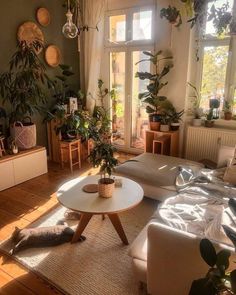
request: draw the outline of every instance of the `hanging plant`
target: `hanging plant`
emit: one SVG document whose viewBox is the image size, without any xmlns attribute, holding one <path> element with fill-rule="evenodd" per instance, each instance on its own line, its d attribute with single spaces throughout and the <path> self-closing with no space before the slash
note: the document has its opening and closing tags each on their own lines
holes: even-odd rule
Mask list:
<svg viewBox="0 0 236 295">
<path fill-rule="evenodd" d="M 160 13 L 160 17 L 162 18 L 166 18 L 171 24 L 175 25 L 175 27 L 179 27 L 182 23 L 182 18 L 180 12 L 176 7 L 171 7 L 169 4 L 168 8 L 162 8 Z"/>
</svg>

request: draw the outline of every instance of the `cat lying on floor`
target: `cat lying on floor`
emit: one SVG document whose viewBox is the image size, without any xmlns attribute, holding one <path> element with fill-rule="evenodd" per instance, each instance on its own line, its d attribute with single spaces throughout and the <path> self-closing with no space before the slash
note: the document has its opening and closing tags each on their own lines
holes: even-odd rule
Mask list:
<svg viewBox="0 0 236 295">
<path fill-rule="evenodd" d="M 73 230 L 64 222 L 58 222 L 56 226 L 45 227 L 20 229 L 16 227 L 13 233 L 11 238 L 14 244 L 14 246 L 10 252 L 11 255 L 16 253 L 24 249 L 38 247 L 47 247 L 59 245 L 71 241 L 74 234 L 74 230 Z M 84 241 L 86 238 L 83 236 L 81 236 L 80 241 Z"/>
</svg>

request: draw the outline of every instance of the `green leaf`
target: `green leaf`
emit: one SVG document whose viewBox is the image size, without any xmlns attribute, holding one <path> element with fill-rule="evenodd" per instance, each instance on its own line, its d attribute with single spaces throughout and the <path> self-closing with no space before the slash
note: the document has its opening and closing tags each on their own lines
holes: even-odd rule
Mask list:
<svg viewBox="0 0 236 295">
<path fill-rule="evenodd" d="M 219 271 L 225 272 L 225 271 L 229 266 L 229 258 L 231 254 L 230 251 L 224 249 L 220 251 L 217 255 L 217 259 L 216 263 L 217 267 L 221 270 Z"/>
<path fill-rule="evenodd" d="M 200 243 L 200 250 L 201 256 L 206 263 L 210 266 L 212 267 L 216 264 L 217 260 L 217 255 L 214 247 L 212 243 L 207 239 L 202 239 Z"/>
</svg>

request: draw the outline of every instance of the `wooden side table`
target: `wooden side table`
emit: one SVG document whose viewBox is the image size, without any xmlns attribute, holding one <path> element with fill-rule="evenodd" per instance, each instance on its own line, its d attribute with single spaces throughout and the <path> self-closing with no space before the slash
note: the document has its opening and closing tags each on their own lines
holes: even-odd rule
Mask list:
<svg viewBox="0 0 236 295">
<path fill-rule="evenodd" d="M 157 153 L 163 155 L 168 155 L 170 151 L 170 135 L 164 135 L 159 137 L 155 140 L 153 140 L 153 148 L 152 153 Z"/>
<path fill-rule="evenodd" d="M 69 165 L 70 163 L 70 169 L 72 173 L 73 171 L 73 166 L 78 165 L 79 165 L 79 168 L 81 168 L 81 141 L 79 140 L 74 140 L 72 141 L 61 141 L 60 144 L 60 149 L 61 163 L 61 167 L 64 168 L 64 162 L 65 164 L 64 157 L 64 151 L 67 151 L 68 155 Z M 73 153 L 76 154 L 76 162 L 73 162 Z"/>
<path fill-rule="evenodd" d="M 179 131 L 172 131 L 164 132 L 158 131 L 146 130 L 145 135 L 145 152 L 152 153 L 153 151 L 153 141 L 155 140 L 159 140 L 161 136 L 162 137 L 165 136 L 169 136 L 170 140 L 169 141 L 169 150 L 168 155 L 175 157 L 178 157 L 179 155 Z"/>
</svg>

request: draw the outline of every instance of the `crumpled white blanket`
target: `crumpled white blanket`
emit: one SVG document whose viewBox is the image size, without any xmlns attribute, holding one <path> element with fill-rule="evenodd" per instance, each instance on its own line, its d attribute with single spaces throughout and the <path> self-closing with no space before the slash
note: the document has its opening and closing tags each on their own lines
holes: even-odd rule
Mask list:
<svg viewBox="0 0 236 295">
<path fill-rule="evenodd" d="M 232 243 L 225 234 L 221 225 L 223 224 L 227 225 L 236 231 L 236 218 L 233 214 L 228 206 L 228 199 L 211 198 L 198 194 L 180 193 L 179 195 L 170 198 L 160 205 L 158 210 L 159 216 L 163 222 L 169 226 L 201 236 L 203 236 L 216 241 L 227 244 L 231 246 L 233 245 Z"/>
</svg>

